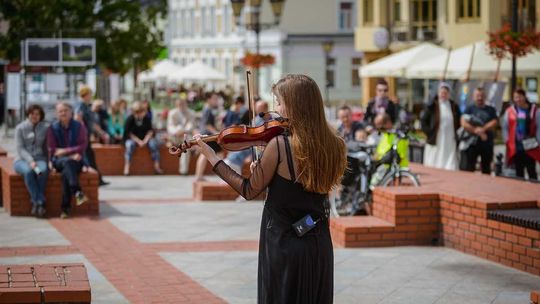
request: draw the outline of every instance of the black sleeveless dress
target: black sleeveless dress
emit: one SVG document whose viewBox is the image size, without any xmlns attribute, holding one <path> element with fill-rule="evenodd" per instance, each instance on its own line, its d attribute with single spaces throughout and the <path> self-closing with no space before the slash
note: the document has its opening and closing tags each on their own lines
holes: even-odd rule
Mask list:
<svg viewBox="0 0 540 304">
<path fill-rule="evenodd" d="M 268 194 L 263 211 L 260 234 L 258 269 L 258 304 L 272 303 L 333 303 L 333 248 L 327 218 L 328 210 L 324 207 L 328 195 L 309 192 L 305 191 L 302 185 L 296 182 L 292 157 L 287 137 L 283 137 L 285 145 L 285 154 L 291 180 L 284 178 L 275 171 L 268 185 Z M 299 238 L 291 227 L 293 223 L 303 218 L 309 213 L 314 220 L 320 219 L 315 228 Z M 221 162 L 215 165 L 214 170 L 228 182 L 223 168 L 216 170 L 216 168 L 227 166 Z M 240 194 L 246 194 L 245 189 L 250 187 L 249 180 L 245 179 L 241 186 L 237 188 Z M 282 160 L 278 142 L 278 165 Z"/>
<path fill-rule="evenodd" d="M 258 303 L 332 303 L 333 295 L 333 251 L 328 222 L 325 217 L 324 201 L 327 195 L 306 192 L 300 184 L 282 177 L 276 173 L 269 186 L 269 190 L 262 217 L 260 236 L 258 278 Z M 322 219 L 314 228 L 302 237 L 298 237 L 292 228 L 292 224 L 308 214 L 315 219 Z M 295 180 L 294 170 L 290 162 L 291 156 L 287 150 L 287 157 L 289 164 L 290 175 Z"/>
</svg>

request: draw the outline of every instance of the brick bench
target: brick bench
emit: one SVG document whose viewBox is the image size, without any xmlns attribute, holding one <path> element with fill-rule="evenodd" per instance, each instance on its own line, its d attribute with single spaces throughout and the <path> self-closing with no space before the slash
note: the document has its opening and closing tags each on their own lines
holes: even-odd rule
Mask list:
<svg viewBox="0 0 540 304">
<path fill-rule="evenodd" d="M 104 175 L 110 175 L 114 176 L 123 175 L 125 147 L 122 145 L 114 145 L 92 144 L 96 157 L 96 163 L 100 171 Z M 133 155 L 130 171 L 130 175 L 154 175 L 154 170 L 149 148 L 137 148 Z M 168 149 L 163 145 L 160 149 L 160 165 L 166 175 L 179 175 L 179 161 L 178 156 L 169 154 Z M 194 174 L 198 155 L 191 155 L 188 174 Z M 212 174 L 212 167 L 208 164 L 204 174 Z"/>
<path fill-rule="evenodd" d="M 221 181 L 216 182 L 203 181 L 205 182 L 193 182 L 193 195 L 195 200 L 200 201 L 219 201 L 223 200 L 227 201 L 234 200 L 238 198 L 239 194 L 227 184 Z M 263 191 L 255 200 L 264 200 L 266 197 L 266 191 Z"/>
<path fill-rule="evenodd" d="M 30 197 L 26 188 L 23 177 L 15 172 L 13 168 L 13 158 L 9 157 L 0 158 L 0 173 L 2 176 L 2 199 L 5 211 L 14 216 L 29 216 L 31 210 Z M 84 192 L 89 199 L 86 203 L 80 206 L 76 206 L 73 198 L 72 202 L 72 215 L 99 215 L 98 176 L 94 173 L 81 173 L 80 178 L 80 184 Z M 62 187 L 61 175 L 58 173 L 50 173 L 48 179 L 47 188 L 45 193 L 46 197 L 46 207 L 48 217 L 55 217 L 61 215 Z"/>
<path fill-rule="evenodd" d="M 540 231 L 531 225 L 531 221 L 509 222 L 489 218 L 488 214 L 495 214 L 501 210 L 514 210 L 522 213 L 524 209 L 538 210 L 540 206 L 540 188 L 536 184 L 466 172 L 454 172 L 427 168 L 419 165 L 412 165 L 413 171 L 419 174 L 422 182 L 422 187 L 392 187 L 375 189 L 373 196 L 373 217 L 356 217 L 332 219 L 330 224 L 332 236 L 336 246 L 351 247 L 413 245 L 425 245 L 436 244 L 446 246 L 540 276 Z"/>
<path fill-rule="evenodd" d="M 91 290 L 84 264 L 45 264 L 43 265 L 6 265 L 0 266 L 0 303 L 91 303 Z"/>
</svg>

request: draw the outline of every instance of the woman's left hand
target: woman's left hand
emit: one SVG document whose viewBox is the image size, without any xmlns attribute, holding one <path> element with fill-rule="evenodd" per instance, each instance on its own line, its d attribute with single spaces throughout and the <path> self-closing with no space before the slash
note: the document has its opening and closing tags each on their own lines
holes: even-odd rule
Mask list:
<svg viewBox="0 0 540 304">
<path fill-rule="evenodd" d="M 207 144 L 203 141 L 200 134 L 197 134 L 192 138 L 196 140 L 201 152 L 211 163 L 213 166 L 217 161 L 221 160 L 219 158 L 213 149 Z"/>
<path fill-rule="evenodd" d="M 254 170 L 258 164 L 259 161 L 258 160 L 256 161 L 251 162 L 250 167 L 250 172 L 253 173 L 254 171 Z"/>
</svg>

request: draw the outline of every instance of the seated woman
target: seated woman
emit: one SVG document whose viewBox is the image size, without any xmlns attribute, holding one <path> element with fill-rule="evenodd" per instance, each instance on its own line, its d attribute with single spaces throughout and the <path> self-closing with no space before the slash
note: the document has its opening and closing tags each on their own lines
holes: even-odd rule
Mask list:
<svg viewBox="0 0 540 304">
<path fill-rule="evenodd" d="M 145 109 L 140 102 L 134 102 L 132 106 L 132 113 L 126 120 L 124 131 L 125 145 L 126 149 L 125 154 L 125 158 L 124 175 L 129 175 L 132 156 L 137 146 L 142 148 L 143 147 L 148 146 L 151 152 L 151 156 L 154 163 L 154 170 L 156 174 L 162 174 L 163 172 L 160 166 L 160 155 L 158 142 L 154 137 L 154 133 L 151 121 Z"/>
<path fill-rule="evenodd" d="M 32 208 L 30 213 L 39 217 L 43 217 L 46 212 L 45 207 L 45 191 L 48 175 L 46 142 L 48 126 L 44 119 L 44 111 L 42 107 L 38 105 L 30 105 L 27 110 L 27 119 L 16 126 L 15 137 L 17 152 L 17 157 L 14 164 L 14 170 L 23 176 L 28 191 L 30 195 Z"/>
<path fill-rule="evenodd" d="M 120 100 L 115 102 L 111 105 L 109 118 L 108 119 L 108 129 L 111 136 L 111 144 L 118 144 L 122 143 L 124 135 L 124 126 L 126 118 L 125 112 L 122 108 L 122 104 L 123 100 Z"/>
</svg>

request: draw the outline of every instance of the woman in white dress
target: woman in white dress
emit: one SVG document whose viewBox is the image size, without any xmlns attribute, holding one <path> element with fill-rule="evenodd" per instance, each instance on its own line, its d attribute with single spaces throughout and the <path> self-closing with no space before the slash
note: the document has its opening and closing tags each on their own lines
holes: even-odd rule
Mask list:
<svg viewBox="0 0 540 304">
<path fill-rule="evenodd" d="M 458 166 L 457 153 L 457 140 L 456 131 L 459 126 L 460 113 L 456 104 L 449 98 L 450 92 L 450 86 L 446 83 L 440 83 L 438 91 L 438 95 L 426 108 L 421 116 L 422 130 L 426 133 L 427 137 L 424 153 L 424 165 L 432 167 L 450 170 L 457 170 Z"/>
</svg>

